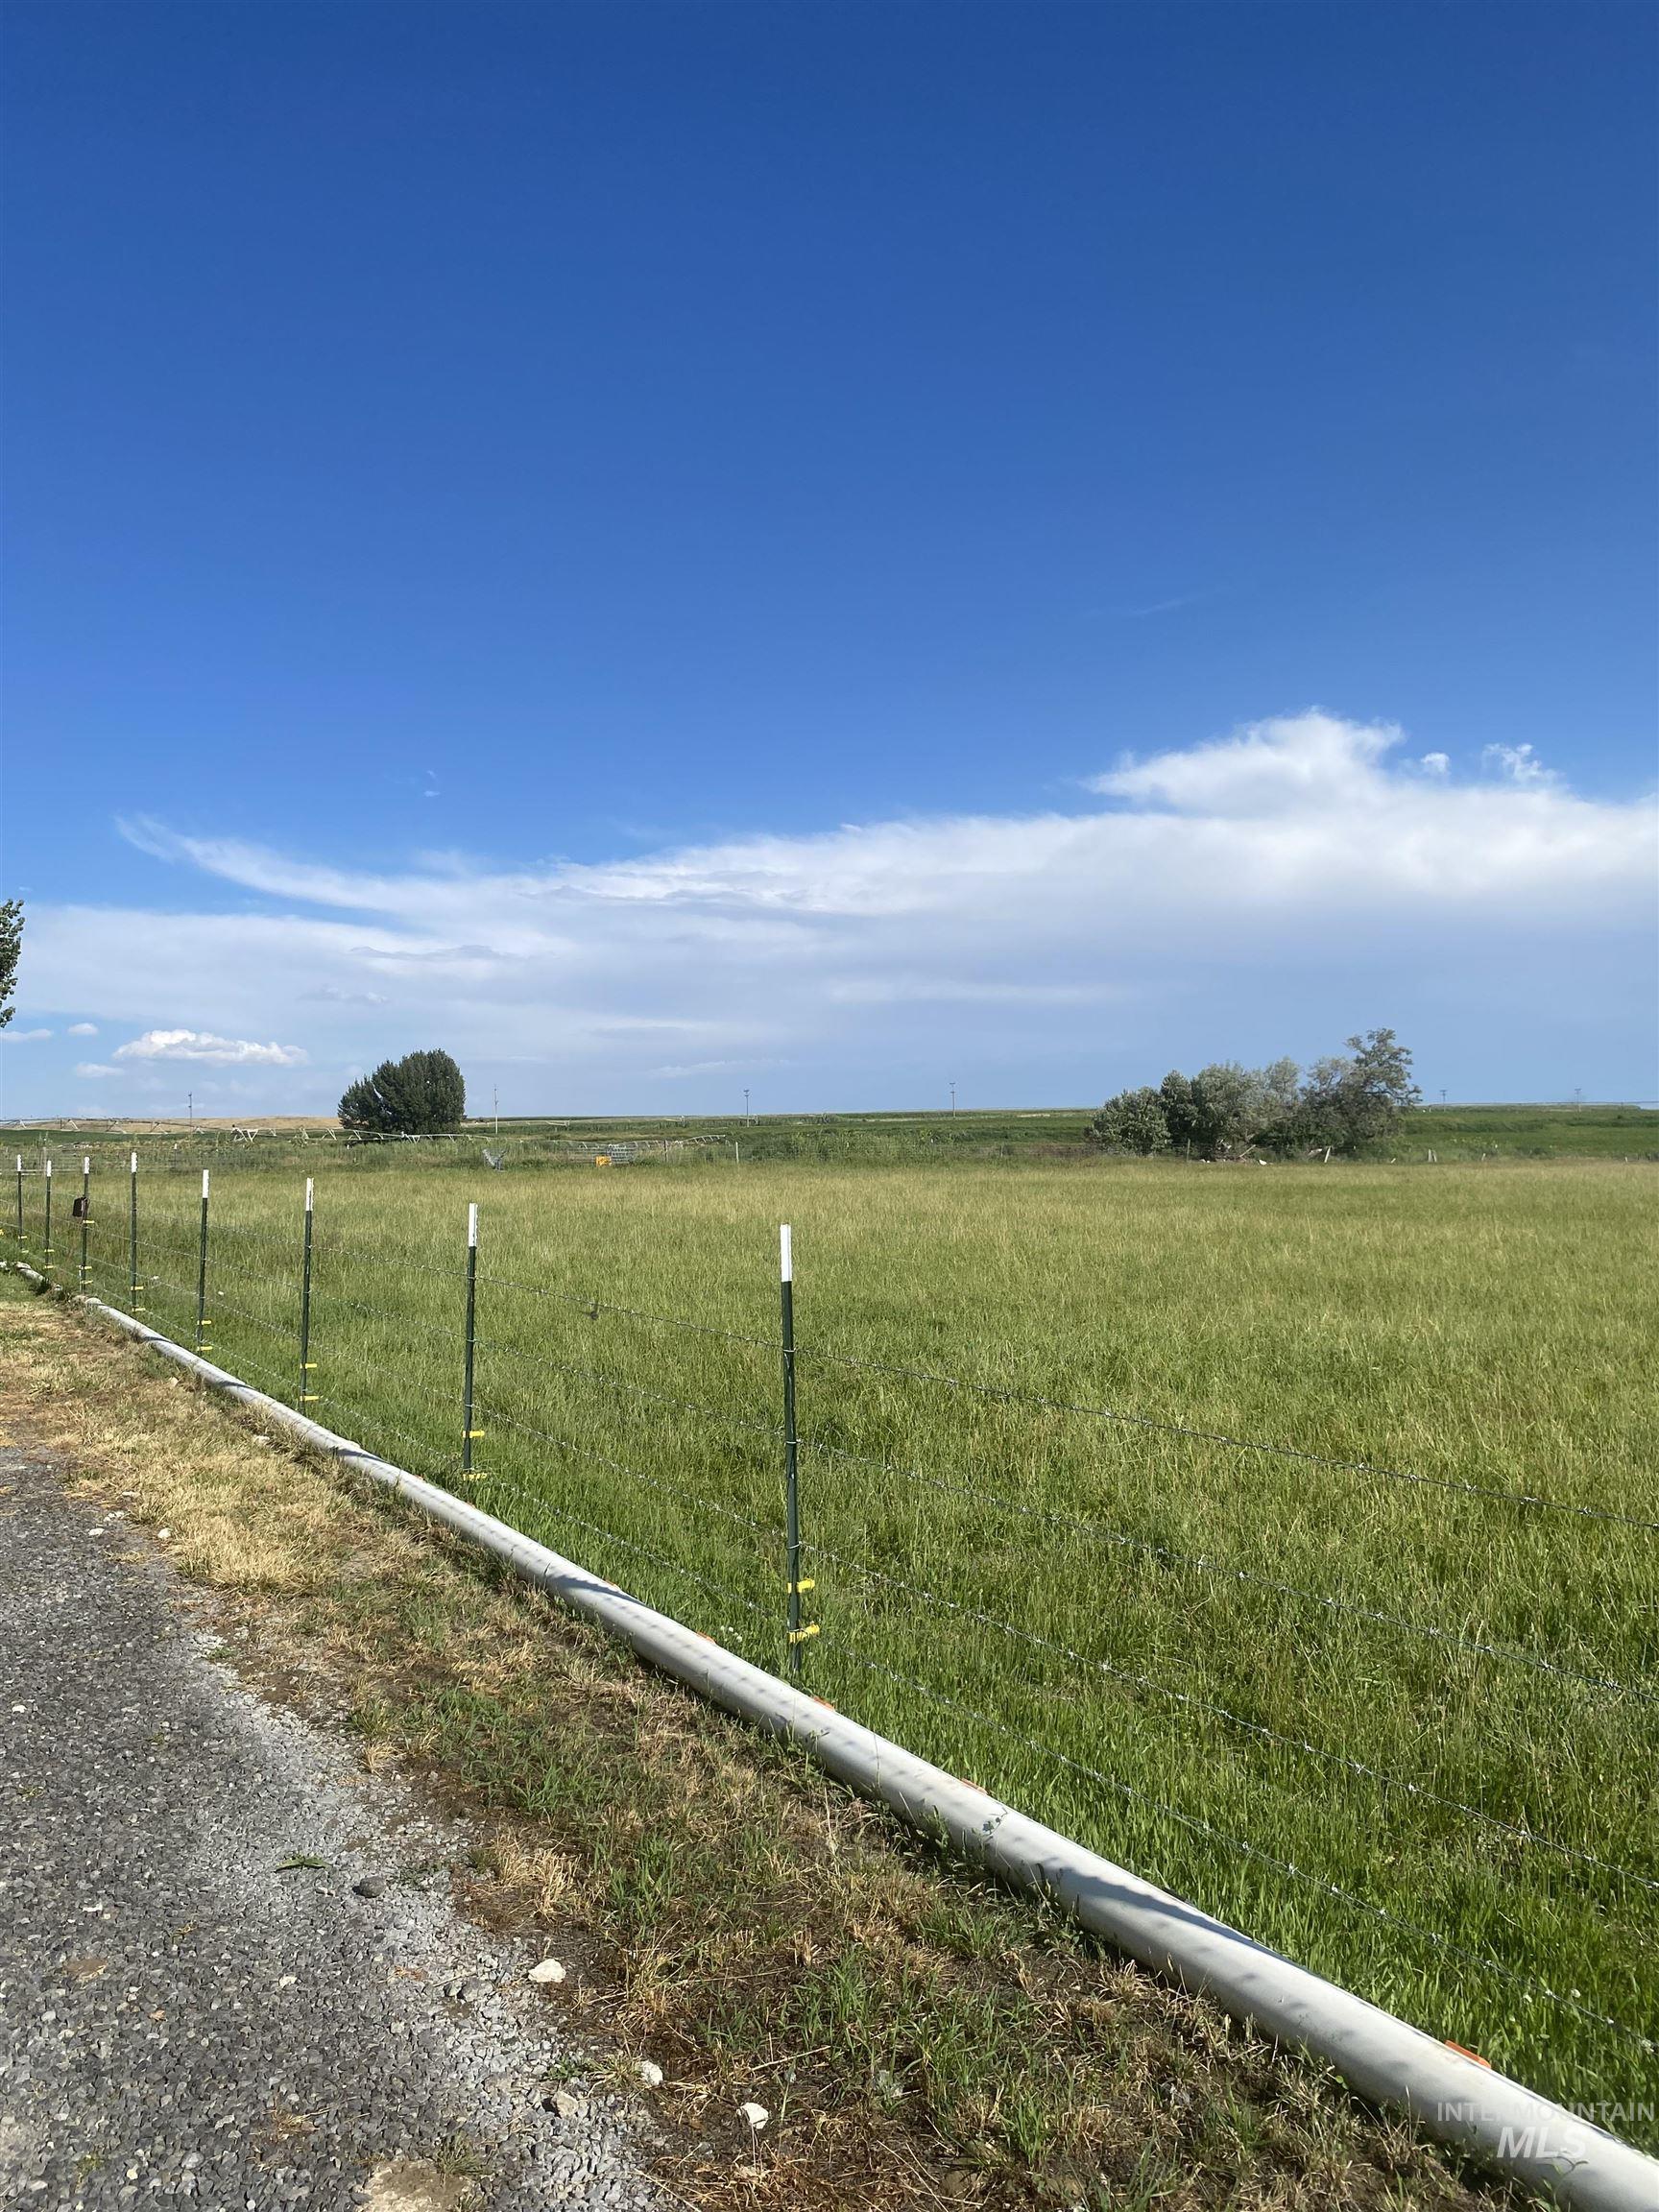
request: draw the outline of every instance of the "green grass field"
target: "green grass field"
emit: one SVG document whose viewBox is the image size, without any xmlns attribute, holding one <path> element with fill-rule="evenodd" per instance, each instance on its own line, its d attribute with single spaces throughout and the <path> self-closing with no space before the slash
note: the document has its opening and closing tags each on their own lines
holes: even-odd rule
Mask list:
<svg viewBox="0 0 1659 2212">
<path fill-rule="evenodd" d="M 1312 1966 L 1559 2097 L 1612 2108 L 1615 2128 L 1648 2143 L 1659 2014 L 1659 1439 L 1652 1168 L 1608 1160 L 1216 1169 L 951 1150 L 892 1164 L 661 1154 L 654 1165 L 551 1174 L 560 1132 L 526 1132 L 499 1175 L 458 1147 L 226 1149 L 215 1159 L 207 1303 L 213 1357 L 290 1402 L 296 1397 L 302 1177 L 318 1180 L 311 1378 L 321 1419 L 423 1472 L 459 1484 L 466 1202 L 482 1202 L 474 1482 L 480 1503 L 767 1666 L 785 1662 L 776 1224 L 795 1225 L 802 1508 L 817 1637 L 802 1648 L 809 1689 Z M 193 1158 L 159 1147 L 144 1170 L 139 1256 L 146 1318 L 185 1343 L 194 1336 L 199 1187 Z M 88 1286 L 128 1303 L 126 1150 L 97 1146 Z M 57 1154 L 54 1277 L 76 1277 L 79 1139 Z M 25 1188 L 27 1251 L 40 1258 L 41 1181 Z"/>
</svg>

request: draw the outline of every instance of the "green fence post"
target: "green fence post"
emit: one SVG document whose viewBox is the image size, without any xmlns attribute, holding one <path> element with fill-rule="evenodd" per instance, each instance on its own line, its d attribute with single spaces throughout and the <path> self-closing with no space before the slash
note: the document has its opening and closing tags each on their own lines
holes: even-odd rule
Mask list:
<svg viewBox="0 0 1659 2212">
<path fill-rule="evenodd" d="M 472 1445 L 476 1431 L 473 1426 L 476 1286 L 478 1233 L 478 1207 L 476 1203 L 469 1203 L 464 1373 L 464 1424 L 462 1469 L 465 1475 L 472 1470 Z"/>
<path fill-rule="evenodd" d="M 781 1315 L 784 1432 L 785 1528 L 787 1567 L 787 1670 L 797 1679 L 802 1671 L 804 1645 L 818 1632 L 816 1624 L 803 1625 L 802 1595 L 813 1586 L 811 1579 L 803 1579 L 798 1475 L 798 1443 L 796 1414 L 796 1358 L 793 1317 L 792 1234 L 790 1225 L 780 1226 L 781 1277 Z"/>
<path fill-rule="evenodd" d="M 51 1263 L 52 1190 L 53 1165 L 48 1157 L 44 1163 L 44 1244 L 42 1263 L 42 1271 L 49 1276 Z"/>
<path fill-rule="evenodd" d="M 84 1154 L 79 1272 L 79 1288 L 82 1295 L 86 1295 L 88 1274 L 88 1242 L 90 1220 L 90 1156 Z"/>
<path fill-rule="evenodd" d="M 22 1154 L 18 1153 L 16 1157 L 16 1234 L 19 1249 L 23 1247 L 25 1240 L 24 1195 L 24 1170 Z"/>
<path fill-rule="evenodd" d="M 204 1351 L 207 1326 L 205 1311 L 208 1246 L 209 1170 L 204 1167 L 202 1179 L 197 1300 L 196 1341 L 195 1348 L 199 1355 Z"/>
<path fill-rule="evenodd" d="M 301 1293 L 301 1297 L 299 1409 L 302 1411 L 316 1397 L 310 1382 L 313 1362 L 310 1358 L 310 1327 L 313 1246 L 314 1190 L 313 1180 L 308 1178 L 305 1187 L 303 1224 Z"/>
<path fill-rule="evenodd" d="M 129 1262 L 130 1283 L 130 1308 L 135 1317 L 140 1310 L 138 1295 L 138 1156 L 134 1148 L 130 1156 Z"/>
</svg>

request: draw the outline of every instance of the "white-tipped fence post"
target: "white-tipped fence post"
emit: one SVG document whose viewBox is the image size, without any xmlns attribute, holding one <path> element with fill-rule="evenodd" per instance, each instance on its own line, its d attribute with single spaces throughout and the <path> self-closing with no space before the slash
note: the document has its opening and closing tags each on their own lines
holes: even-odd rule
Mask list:
<svg viewBox="0 0 1659 2212">
<path fill-rule="evenodd" d="M 24 1167 L 22 1154 L 15 1155 L 16 1163 L 16 1233 L 19 1249 L 23 1245 L 25 1238 L 24 1205 Z"/>
<path fill-rule="evenodd" d="M 52 1231 L 52 1193 L 53 1163 L 49 1157 L 44 1162 L 43 1271 L 49 1278 L 51 1263 Z"/>
<path fill-rule="evenodd" d="M 196 1349 L 201 1354 L 206 1347 L 206 1291 L 208 1250 L 208 1225 L 210 1170 L 204 1168 L 202 1175 L 196 1329 Z"/>
<path fill-rule="evenodd" d="M 477 1431 L 473 1426 L 476 1286 L 478 1237 L 478 1205 L 469 1202 L 468 1220 L 463 1412 L 463 1443 L 462 1469 L 464 1474 L 470 1474 L 472 1467 L 472 1444 Z"/>
<path fill-rule="evenodd" d="M 300 1366 L 299 1406 L 301 1410 L 317 1396 L 310 1385 L 314 1363 L 310 1357 L 310 1332 L 313 1249 L 314 1182 L 308 1177 L 305 1184 L 303 1219 L 302 1268 L 300 1324 Z"/>
<path fill-rule="evenodd" d="M 130 1307 L 134 1315 L 139 1311 L 138 1236 L 138 1156 L 134 1148 L 130 1155 L 129 1260 L 130 1292 Z"/>
<path fill-rule="evenodd" d="M 781 1330 L 783 1397 L 786 1564 L 787 1568 L 786 1657 L 788 1675 L 797 1679 L 802 1671 L 804 1645 L 817 1633 L 816 1625 L 803 1625 L 802 1596 L 813 1583 L 803 1579 L 799 1496 L 793 1292 L 792 1230 L 786 1223 L 780 1230 L 781 1295 Z"/>
<path fill-rule="evenodd" d="M 81 1208 L 81 1225 L 78 1286 L 83 1295 L 86 1291 L 89 1272 L 88 1244 L 90 1218 L 90 1156 L 84 1154 L 83 1168 L 83 1189 Z"/>
</svg>

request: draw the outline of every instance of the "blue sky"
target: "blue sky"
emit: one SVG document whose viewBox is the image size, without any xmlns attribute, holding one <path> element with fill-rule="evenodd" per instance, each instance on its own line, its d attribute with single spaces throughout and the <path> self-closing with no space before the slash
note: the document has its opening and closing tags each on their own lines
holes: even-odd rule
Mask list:
<svg viewBox="0 0 1659 2212">
<path fill-rule="evenodd" d="M 1313 1056 L 1356 1026 L 1393 1022 L 1453 1096 L 1655 1095 L 1655 12 L 1646 5 L 537 6 L 14 4 L 7 12 L 5 880 L 32 914 L 16 1019 L 0 1052 L 8 1112 L 326 1109 L 349 1074 L 386 1052 L 442 1042 L 512 1111 L 820 1106 L 1075 1101 L 1210 1057 Z"/>
</svg>

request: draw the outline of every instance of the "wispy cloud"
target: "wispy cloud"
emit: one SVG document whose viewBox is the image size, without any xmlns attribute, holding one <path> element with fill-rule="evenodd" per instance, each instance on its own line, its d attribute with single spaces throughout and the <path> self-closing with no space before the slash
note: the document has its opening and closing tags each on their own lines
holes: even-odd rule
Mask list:
<svg viewBox="0 0 1659 2212">
<path fill-rule="evenodd" d="M 55 1034 L 50 1027 L 38 1026 L 20 1029 L 10 1025 L 0 1029 L 0 1043 L 19 1044 L 44 1041 L 49 1039 Z"/>
<path fill-rule="evenodd" d="M 1528 1030 L 1576 1038 L 1591 1018 L 1640 1060 L 1651 1022 L 1654 803 L 1580 799 L 1521 744 L 1500 762 L 1413 752 L 1400 729 L 1310 710 L 1106 767 L 1071 809 L 852 824 L 805 836 L 752 835 L 666 848 L 601 863 L 504 868 L 450 854 L 371 872 L 149 822 L 126 826 L 135 845 L 189 876 L 188 900 L 212 902 L 212 883 L 259 894 L 266 911 L 227 899 L 215 913 L 39 906 L 32 918 L 31 996 L 172 1041 L 114 1054 L 129 1070 L 178 1057 L 260 1074 L 276 1096 L 331 1104 L 338 1072 L 413 1045 L 443 1043 L 468 1060 L 539 1069 L 538 1090 L 604 1106 L 702 1074 L 715 1092 L 739 1067 L 792 1065 L 804 1099 L 857 1079 L 875 1095 L 894 1096 L 895 1070 L 993 1064 L 1024 1088 L 1094 1090 L 1096 1079 L 1197 1033 L 1199 1050 L 1297 1046 L 1296 1015 L 1252 1016 L 1251 1006 L 1319 1007 L 1309 1048 L 1364 1018 L 1440 1022 L 1457 1038 L 1507 1035 L 1524 1005 Z M 247 1043 L 276 1030 L 302 1046 Z"/>
<path fill-rule="evenodd" d="M 1481 757 L 1482 764 L 1523 788 L 1555 788 L 1561 784 L 1561 778 L 1538 758 L 1531 743 L 1512 745 L 1498 743 L 1484 746 Z"/>
<path fill-rule="evenodd" d="M 1164 598 L 1146 604 L 1117 608 L 1112 611 L 1118 620 L 1142 620 L 1169 614 L 1205 602 L 1216 596 L 1214 589 L 1206 589 Z"/>
<path fill-rule="evenodd" d="M 90 1037 L 98 1034 L 98 1025 L 89 1022 L 78 1022 L 69 1024 L 65 1033 L 70 1036 L 79 1037 Z"/>
</svg>

